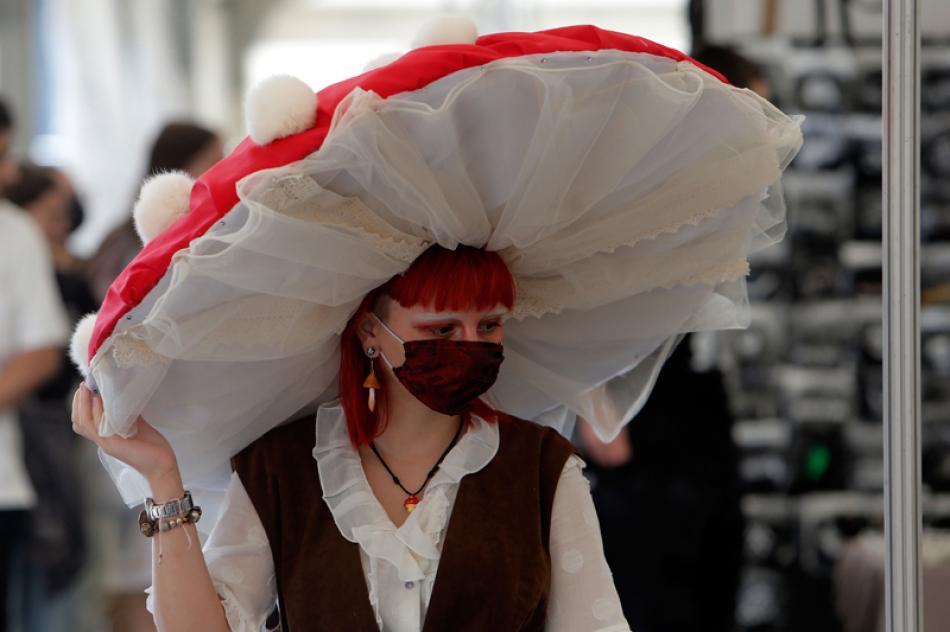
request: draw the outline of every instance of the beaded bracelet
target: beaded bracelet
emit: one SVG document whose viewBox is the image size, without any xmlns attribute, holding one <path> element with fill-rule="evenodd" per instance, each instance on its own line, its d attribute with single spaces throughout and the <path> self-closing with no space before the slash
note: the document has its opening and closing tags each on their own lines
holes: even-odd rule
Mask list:
<svg viewBox="0 0 950 632">
<path fill-rule="evenodd" d="M 202 513 L 201 508 L 192 504 L 184 514 L 154 518 L 153 516 L 156 512 L 150 498 L 146 502 L 146 507 L 139 515 L 138 523 L 142 534 L 147 537 L 151 537 L 156 533 L 163 533 L 184 525 L 185 524 L 195 524 L 200 520 Z M 190 495 L 186 493 L 190 506 Z"/>
</svg>

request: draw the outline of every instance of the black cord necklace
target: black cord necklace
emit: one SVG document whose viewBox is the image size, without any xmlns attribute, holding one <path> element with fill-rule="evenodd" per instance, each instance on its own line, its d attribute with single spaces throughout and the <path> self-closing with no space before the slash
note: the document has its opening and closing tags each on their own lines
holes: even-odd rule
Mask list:
<svg viewBox="0 0 950 632">
<path fill-rule="evenodd" d="M 420 501 L 417 494 L 421 493 L 428 483 L 438 470 L 443 460 L 459 439 L 465 420 L 461 420 L 458 428 L 452 440 L 433 467 L 428 473 L 423 483 L 417 491 L 411 492 L 403 486 L 399 479 L 392 471 L 379 452 L 374 442 L 371 441 L 370 446 L 373 452 L 391 477 L 394 483 L 402 489 L 408 496 L 403 502 L 404 507 L 410 514 L 416 507 Z"/>
</svg>

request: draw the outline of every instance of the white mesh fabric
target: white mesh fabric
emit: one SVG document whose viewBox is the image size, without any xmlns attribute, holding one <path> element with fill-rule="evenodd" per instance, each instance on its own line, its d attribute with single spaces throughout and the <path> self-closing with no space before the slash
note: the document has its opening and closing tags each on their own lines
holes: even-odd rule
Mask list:
<svg viewBox="0 0 950 632">
<path fill-rule="evenodd" d="M 173 441 L 185 479 L 222 491 L 229 481 L 228 457 L 309 403 L 334 397 L 339 358 L 339 334 L 365 294 L 402 271 L 430 244 L 485 246 L 500 253 L 517 279 L 520 298 L 506 329 L 506 361 L 489 399 L 513 414 L 566 428 L 577 413 L 591 420 L 603 438 L 611 437 L 638 411 L 675 339 L 685 332 L 745 326 L 744 280 L 749 252 L 782 238 L 785 219 L 778 178 L 801 144 L 800 125 L 749 91 L 733 89 L 689 64 L 643 54 L 603 51 L 506 59 L 452 74 L 422 89 L 384 99 L 356 89 L 341 105 L 322 148 L 302 161 L 247 176 L 238 186 L 241 201 L 220 223 L 177 255 L 162 283 L 102 347 L 93 362 L 93 373 L 107 403 L 106 433 L 126 433 L 139 413 Z M 114 462 L 111 468 L 128 502 L 138 501 L 141 492 Z"/>
</svg>

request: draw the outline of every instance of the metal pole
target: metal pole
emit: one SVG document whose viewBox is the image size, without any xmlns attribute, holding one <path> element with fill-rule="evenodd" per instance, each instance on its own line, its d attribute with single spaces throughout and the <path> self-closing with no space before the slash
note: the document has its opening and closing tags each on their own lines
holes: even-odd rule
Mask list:
<svg viewBox="0 0 950 632">
<path fill-rule="evenodd" d="M 883 108 L 884 284 L 884 358 L 885 526 L 886 548 L 885 566 L 886 630 L 890 632 L 922 632 L 920 545 L 921 517 L 920 425 L 919 244 L 919 10 L 917 0 L 884 0 Z"/>
</svg>

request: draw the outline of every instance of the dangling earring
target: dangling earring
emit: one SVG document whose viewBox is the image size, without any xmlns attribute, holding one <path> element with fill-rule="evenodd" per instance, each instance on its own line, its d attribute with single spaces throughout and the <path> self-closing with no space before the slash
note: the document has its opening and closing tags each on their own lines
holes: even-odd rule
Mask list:
<svg viewBox="0 0 950 632">
<path fill-rule="evenodd" d="M 378 350 L 374 347 L 367 347 L 365 350 L 366 355 L 370 360 L 370 372 L 363 384 L 363 387 L 369 389 L 368 400 L 368 407 L 370 412 L 374 412 L 376 404 L 376 391 L 380 388 L 380 384 L 374 372 L 374 359 L 378 354 Z"/>
</svg>

